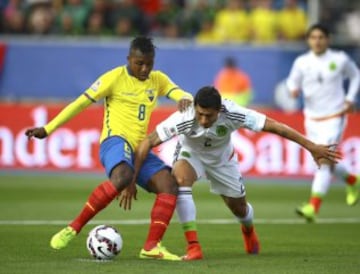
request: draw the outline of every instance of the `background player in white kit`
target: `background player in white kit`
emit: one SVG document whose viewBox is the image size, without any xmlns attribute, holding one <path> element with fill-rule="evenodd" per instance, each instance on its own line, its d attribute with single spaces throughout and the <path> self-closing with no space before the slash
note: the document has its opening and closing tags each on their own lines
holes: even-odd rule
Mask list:
<svg viewBox="0 0 360 274">
<path fill-rule="evenodd" d="M 136 175 L 150 149 L 178 135 L 179 139 L 173 170 L 179 186 L 179 191 L 177 203 L 177 212 L 183 227 L 188 245 L 187 253 L 182 259 L 187 260 L 202 259 L 203 255 L 198 239 L 196 225 L 196 210 L 192 194 L 192 186 L 197 179 L 204 175 L 209 179 L 211 192 L 221 195 L 225 203 L 242 225 L 241 225 L 246 253 L 258 254 L 260 246 L 253 224 L 253 208 L 246 200 L 242 176 L 239 172 L 238 159 L 231 141 L 231 132 L 243 127 L 255 131 L 265 131 L 274 133 L 293 141 L 299 144 L 310 151 L 317 162 L 324 158 L 334 161 L 340 157 L 338 153 L 332 150 L 330 146 L 316 145 L 295 130 L 264 115 L 255 111 L 241 107 L 229 100 L 222 100 L 218 91 L 213 87 L 203 87 L 197 93 L 194 100 L 194 106 L 189 108 L 184 112 L 176 112 L 157 126 L 155 131 L 150 134 L 136 149 L 135 162 L 135 176 L 132 185 L 135 186 Z M 125 208 L 131 205 L 132 197 L 136 198 L 136 189 L 132 188 L 128 196 L 124 196 L 120 202 Z"/>
<path fill-rule="evenodd" d="M 315 24 L 309 28 L 307 35 L 307 40 L 310 50 L 297 58 L 294 63 L 287 81 L 287 86 L 293 97 L 297 97 L 302 90 L 304 101 L 305 130 L 308 138 L 314 142 L 324 144 L 339 143 L 346 125 L 346 114 L 353 110 L 360 83 L 360 74 L 358 69 L 354 62 L 342 51 L 333 50 L 329 48 L 329 31 L 323 26 L 319 24 Z M 360 178 L 348 172 L 345 166 L 341 163 L 335 165 L 325 161 L 315 173 L 312 183 L 311 193 L 309 202 L 304 205 L 297 208 L 296 211 L 299 215 L 305 217 L 307 221 L 314 221 L 316 215 L 319 211 L 322 201 L 329 188 L 333 174 L 335 175 L 346 183 L 346 201 L 349 206 L 353 205 L 359 200 L 359 185 Z M 349 79 L 349 83 L 347 95 L 343 87 L 345 79 Z"/>
</svg>

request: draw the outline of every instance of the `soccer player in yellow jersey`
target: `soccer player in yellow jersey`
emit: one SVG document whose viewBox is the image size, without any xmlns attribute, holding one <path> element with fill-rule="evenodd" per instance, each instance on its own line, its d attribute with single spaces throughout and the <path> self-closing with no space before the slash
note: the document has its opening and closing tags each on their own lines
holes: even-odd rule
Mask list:
<svg viewBox="0 0 360 274">
<path fill-rule="evenodd" d="M 155 48 L 150 37 L 138 37 L 131 41 L 127 65 L 117 67 L 100 76 L 87 90 L 74 101 L 67 106 L 53 119 L 46 126 L 27 129 L 25 134 L 30 138 L 35 137 L 41 139 L 46 137 L 77 114 L 96 101 L 104 98 L 104 116 L 103 127 L 100 140 L 100 158 L 109 179 L 99 185 L 93 190 L 79 215 L 65 228 L 53 236 L 50 242 L 51 247 L 55 249 L 63 249 L 78 234 L 86 223 L 118 196 L 120 197 L 120 204 L 124 200 L 133 176 L 134 151 L 141 140 L 145 138 L 147 132 L 150 116 L 156 105 L 158 96 L 166 96 L 178 102 L 178 108 L 183 109 L 192 102 L 192 95 L 182 90 L 160 71 L 152 71 L 155 55 Z M 168 167 L 154 154 L 150 154 L 143 166 L 137 181 L 139 185 L 149 192 L 155 192 L 156 198 L 151 213 L 151 222 L 147 238 L 139 257 L 145 259 L 181 260 L 181 258 L 171 253 L 161 246 L 160 242 L 172 217 L 175 208 L 178 189 L 177 184 Z"/>
</svg>

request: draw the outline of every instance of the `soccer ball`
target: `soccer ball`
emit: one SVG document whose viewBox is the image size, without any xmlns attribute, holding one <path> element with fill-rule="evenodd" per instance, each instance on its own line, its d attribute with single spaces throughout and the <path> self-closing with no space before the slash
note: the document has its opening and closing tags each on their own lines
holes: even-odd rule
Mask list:
<svg viewBox="0 0 360 274">
<path fill-rule="evenodd" d="M 94 228 L 89 232 L 86 243 L 87 248 L 91 256 L 99 260 L 109 260 L 113 258 L 121 252 L 123 244 L 122 238 L 120 234 L 114 227 L 106 225 L 99 225 Z"/>
</svg>

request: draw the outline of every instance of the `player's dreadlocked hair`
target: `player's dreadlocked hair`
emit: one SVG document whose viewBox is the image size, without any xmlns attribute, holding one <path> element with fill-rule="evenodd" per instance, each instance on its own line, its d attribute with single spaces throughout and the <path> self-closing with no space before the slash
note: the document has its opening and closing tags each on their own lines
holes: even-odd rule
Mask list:
<svg viewBox="0 0 360 274">
<path fill-rule="evenodd" d="M 133 39 L 130 46 L 130 51 L 133 50 L 138 50 L 142 52 L 144 54 L 151 54 L 155 55 L 155 46 L 152 41 L 152 38 L 141 36 L 140 36 Z"/>
<path fill-rule="evenodd" d="M 216 88 L 212 86 L 206 86 L 201 88 L 200 88 L 195 96 L 194 101 L 194 106 L 198 105 L 203 108 L 210 108 L 218 110 L 222 109 L 221 108 L 221 96 L 220 94 Z"/>
</svg>

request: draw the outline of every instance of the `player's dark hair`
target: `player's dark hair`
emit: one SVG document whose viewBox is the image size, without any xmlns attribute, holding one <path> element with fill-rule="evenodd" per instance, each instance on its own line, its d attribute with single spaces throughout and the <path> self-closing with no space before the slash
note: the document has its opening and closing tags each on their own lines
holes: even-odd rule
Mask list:
<svg viewBox="0 0 360 274">
<path fill-rule="evenodd" d="M 330 35 L 330 32 L 328 28 L 324 25 L 320 23 L 316 23 L 311 26 L 310 27 L 307 32 L 306 37 L 309 37 L 311 33 L 315 30 L 319 30 L 320 31 L 327 37 L 331 36 Z"/>
<path fill-rule="evenodd" d="M 210 108 L 218 110 L 222 109 L 221 108 L 221 96 L 219 92 L 215 87 L 211 86 L 205 86 L 201 88 L 200 88 L 195 96 L 194 101 L 194 105 L 197 106 L 197 105 L 203 108 Z"/>
<path fill-rule="evenodd" d="M 130 47 L 130 51 L 133 50 L 138 50 L 144 54 L 151 54 L 155 55 L 155 46 L 153 43 L 153 42 L 152 38 L 143 36 L 138 36 L 131 41 Z"/>
</svg>

